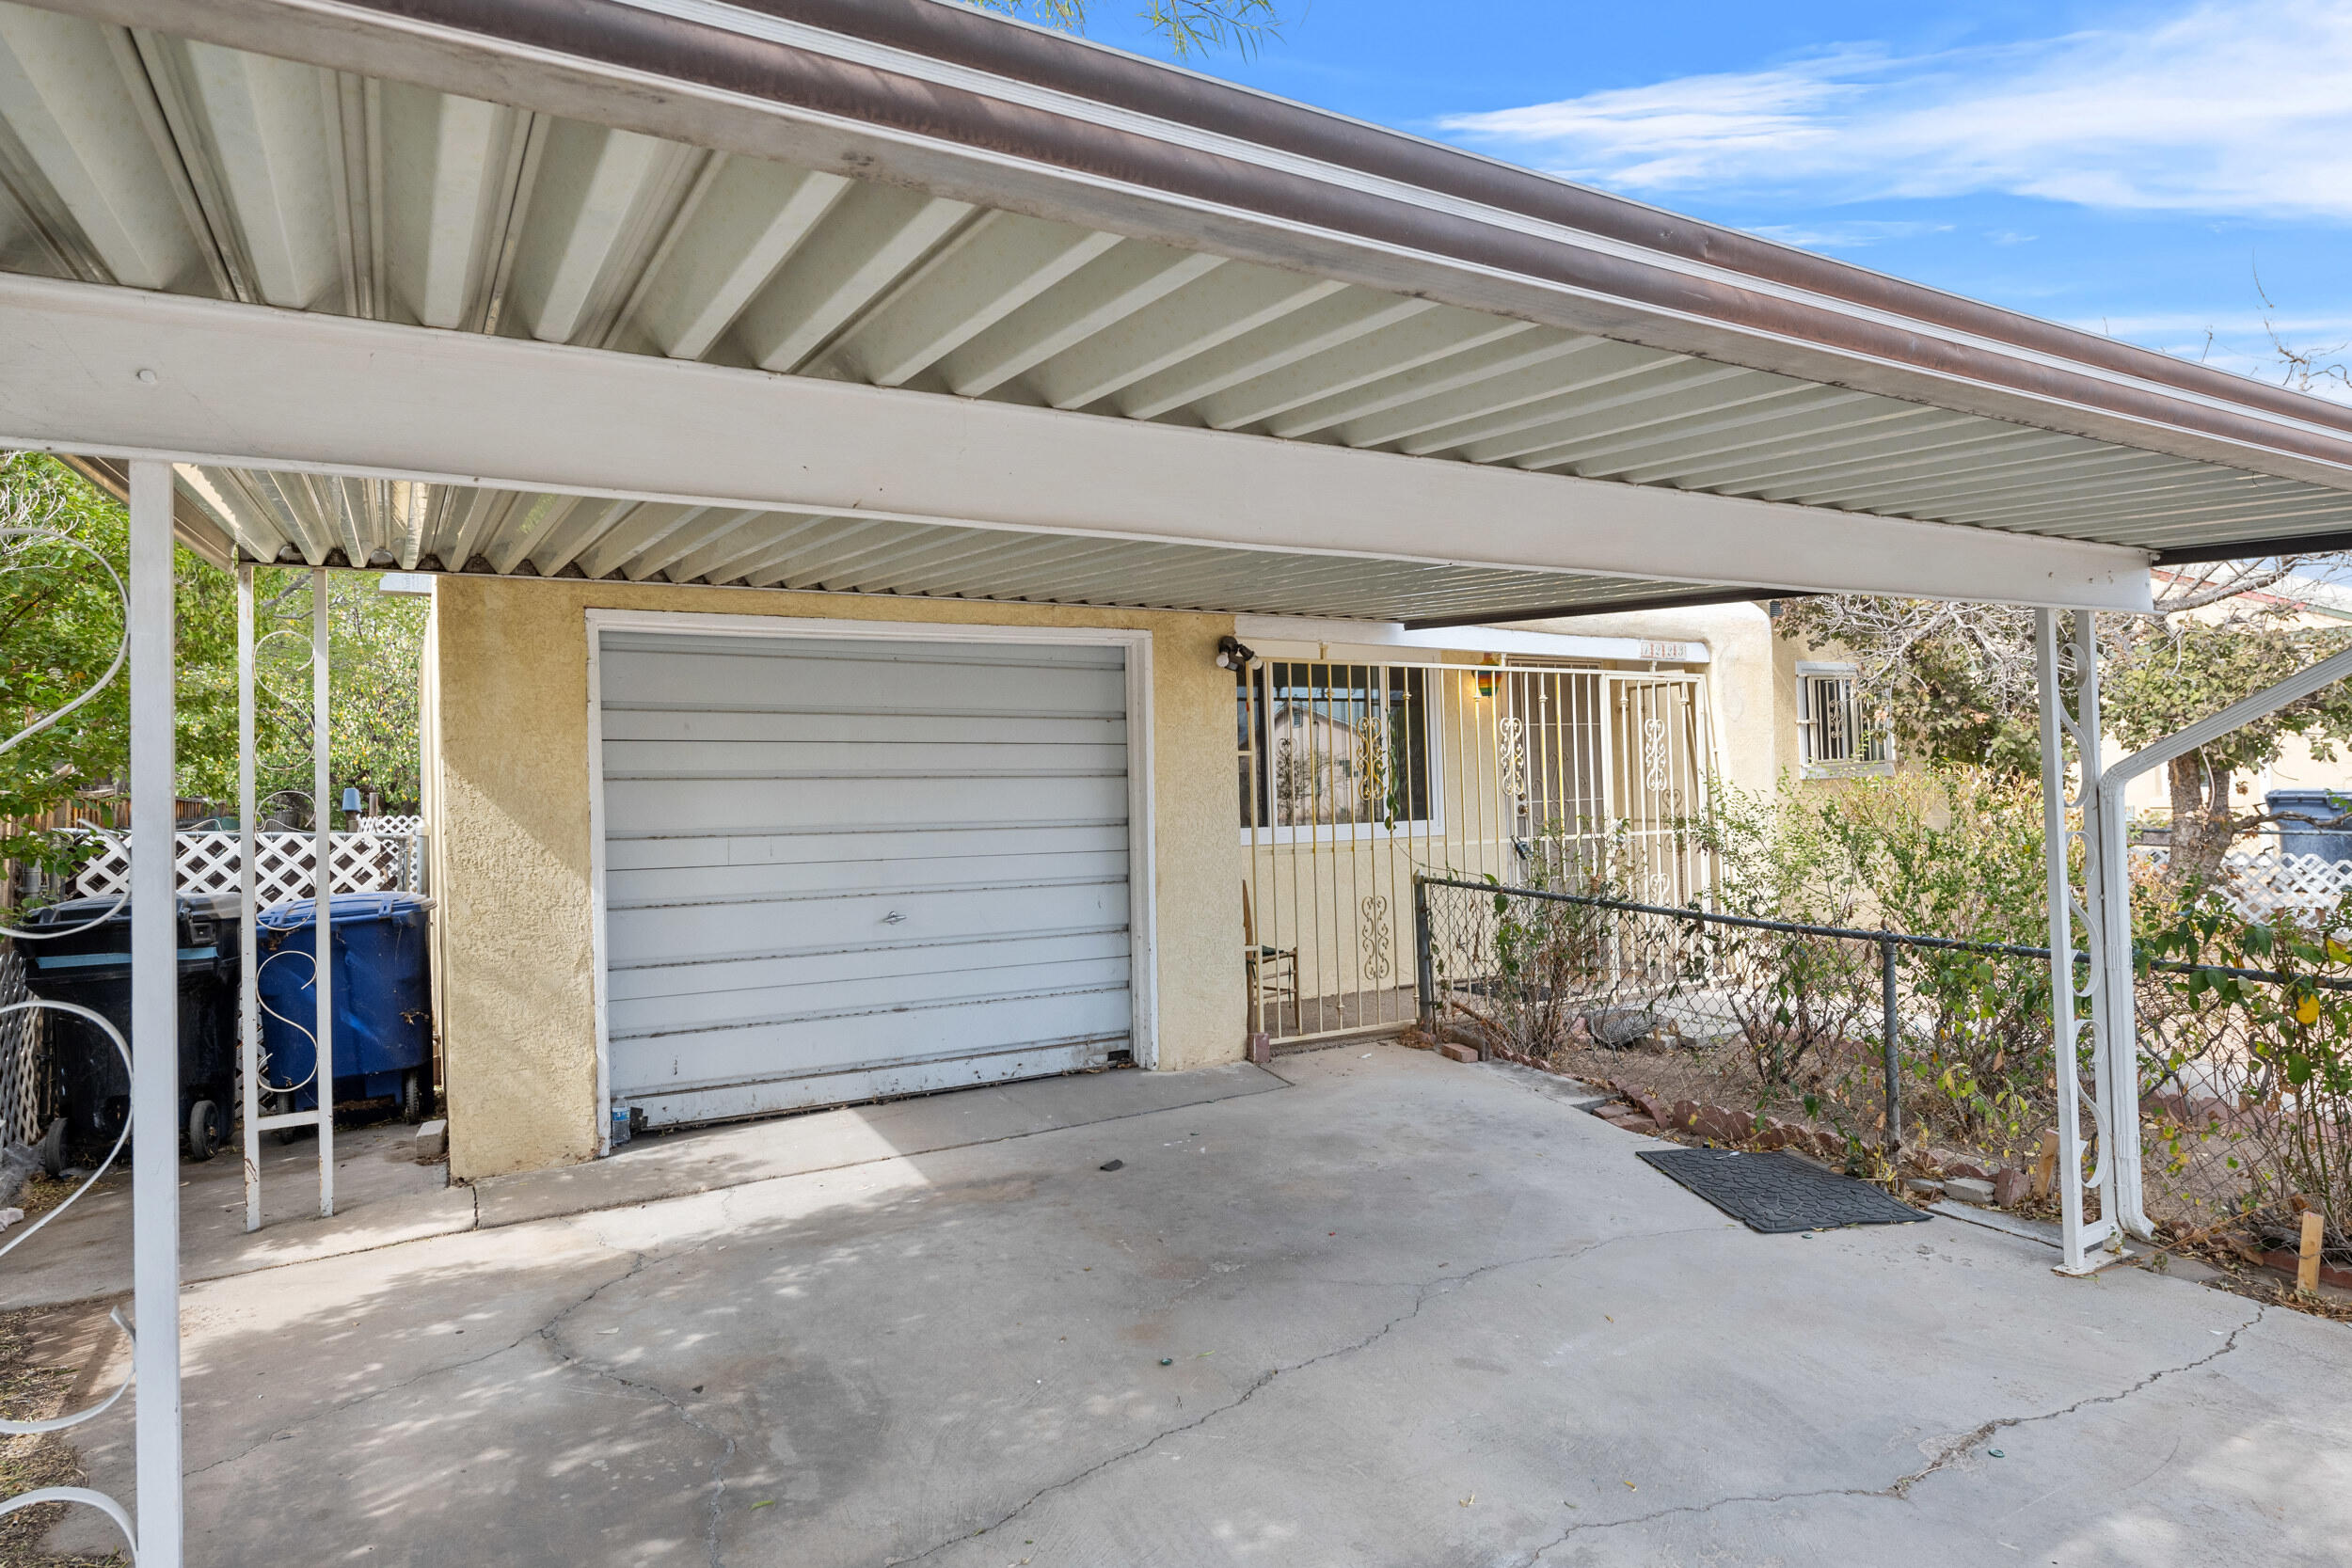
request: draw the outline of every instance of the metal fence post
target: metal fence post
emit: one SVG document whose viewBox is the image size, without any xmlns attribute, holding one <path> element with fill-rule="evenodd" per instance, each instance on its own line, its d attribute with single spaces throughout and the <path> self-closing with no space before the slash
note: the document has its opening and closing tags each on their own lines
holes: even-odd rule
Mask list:
<svg viewBox="0 0 2352 1568">
<path fill-rule="evenodd" d="M 333 800 L 330 792 L 330 702 L 331 658 L 329 578 L 326 568 L 311 569 L 311 673 L 312 677 L 314 941 L 314 1084 L 321 1217 L 333 1217 L 334 1150 L 334 1023 L 332 995 Z"/>
<path fill-rule="evenodd" d="M 1417 872 L 1413 879 L 1417 1003 L 1420 1027 L 1426 1032 L 1435 1032 L 1437 1017 L 1431 931 L 1425 878 Z"/>
<path fill-rule="evenodd" d="M 1883 1009 L 1883 1037 L 1885 1109 L 1885 1147 L 1891 1160 L 1899 1161 L 1901 1144 L 1899 1036 L 1898 999 L 1897 944 L 1891 937 L 1881 939 Z"/>
</svg>

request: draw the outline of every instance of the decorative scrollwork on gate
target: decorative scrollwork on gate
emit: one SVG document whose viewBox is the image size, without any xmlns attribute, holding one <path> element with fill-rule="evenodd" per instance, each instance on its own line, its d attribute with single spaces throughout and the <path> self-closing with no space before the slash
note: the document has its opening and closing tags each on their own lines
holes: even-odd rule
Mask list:
<svg viewBox="0 0 2352 1568">
<path fill-rule="evenodd" d="M 1391 801 L 1393 776 L 1390 726 L 1386 713 L 1377 711 L 1368 714 L 1355 725 L 1359 758 L 1358 782 L 1360 808 L 1359 819 L 1369 822 L 1385 822 L 1392 819 Z"/>
<path fill-rule="evenodd" d="M 1522 800 L 1526 794 L 1527 764 L 1523 720 L 1515 715 L 1505 715 L 1497 721 L 1497 754 L 1502 792 L 1513 801 Z"/>
<path fill-rule="evenodd" d="M 45 1503 L 72 1503 L 91 1507 L 106 1514 L 121 1531 L 136 1561 L 136 1538 L 128 1513 L 107 1495 L 83 1487 L 62 1486 L 33 1489 L 0 1500 L 0 1516 Z M 0 1016 L 52 1011 L 74 1015 L 98 1027 L 122 1059 L 126 1080 L 133 1075 L 132 1056 L 124 1036 L 105 1016 L 77 1004 L 29 998 L 0 1008 Z M 83 1409 L 42 1420 L 0 1420 L 0 1435 L 32 1435 L 63 1431 L 96 1418 L 112 1407 L 134 1384 L 135 1370 L 107 1396 Z M 115 1164 L 128 1139 L 131 1128 L 127 1117 L 111 1148 L 96 1167 L 84 1176 L 79 1187 L 0 1247 L 2 1257 L 62 1214 L 87 1193 Z M 109 1317 L 128 1338 L 134 1334 L 118 1308 Z"/>
<path fill-rule="evenodd" d="M 1671 782 L 1666 724 L 1662 719 L 1654 715 L 1645 721 L 1643 727 L 1643 752 L 1645 786 L 1652 794 L 1664 795 L 1669 792 Z"/>
<path fill-rule="evenodd" d="M 79 693 L 0 740 L 0 752 L 6 752 L 55 725 L 93 700 L 116 679 L 127 661 L 130 613 L 127 589 L 110 562 L 87 544 L 56 529 L 22 525 L 0 528 L 0 570 L 24 570 L 23 548 L 45 543 L 95 560 L 112 584 L 122 615 L 122 631 L 107 669 Z M 107 1515 L 121 1531 L 135 1564 L 138 1547 L 130 1515 L 113 1497 L 92 1489 L 73 1485 L 30 1489 L 0 1500 L 0 1517 L 49 1502 L 89 1506 Z M 74 1015 L 98 1027 L 120 1056 L 126 1081 L 134 1077 L 131 1051 L 121 1031 L 102 1014 L 77 1004 L 29 997 L 0 1006 L 0 1019 L 46 1011 Z M 112 1167 L 128 1141 L 131 1124 L 127 1117 L 110 1150 L 69 1196 L 0 1246 L 3 1258 L 78 1202 Z M 136 1363 L 132 1373 L 106 1398 L 79 1411 L 42 1420 L 0 1420 L 0 1435 L 30 1435 L 61 1431 L 91 1420 L 110 1408 L 134 1383 Z M 53 940 L 87 929 L 111 916 L 111 910 L 80 927 L 33 933 L 17 927 L 9 934 L 16 939 Z M 111 1319 L 128 1337 L 132 1331 L 118 1309 Z M 28 1029 L 20 1033 L 28 1053 L 36 1039 Z M 0 1038 L 20 1034 L 19 1029 L 0 1030 Z M 177 1150 L 167 1148 L 160 1157 L 171 1161 Z M 128 898 L 127 887 L 114 908 Z"/>
<path fill-rule="evenodd" d="M 104 556 L 82 541 L 61 531 L 40 527 L 0 527 L 0 550 L 5 550 L 6 570 L 22 570 L 15 557 L 26 546 L 45 544 L 77 552 L 93 560 L 110 579 L 123 612 L 123 628 L 107 669 L 78 694 L 0 741 L 0 753 L 54 726 L 96 697 L 111 683 L 126 660 L 128 648 L 128 594 L 120 578 Z"/>
<path fill-rule="evenodd" d="M 1391 955 L 1391 942 L 1389 915 L 1390 900 L 1383 895 L 1371 895 L 1361 900 L 1361 940 L 1363 946 L 1363 974 L 1368 982 L 1383 981 L 1390 975 L 1392 966 Z"/>
</svg>

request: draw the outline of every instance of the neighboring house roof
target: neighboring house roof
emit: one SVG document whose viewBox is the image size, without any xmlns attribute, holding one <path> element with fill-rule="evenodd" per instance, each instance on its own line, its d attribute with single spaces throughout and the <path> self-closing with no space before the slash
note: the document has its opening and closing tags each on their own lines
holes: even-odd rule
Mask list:
<svg viewBox="0 0 2352 1568">
<path fill-rule="evenodd" d="M 1833 587 L 2124 607 L 2142 603 L 2149 559 L 2266 551 L 2352 531 L 2352 410 L 1993 308 L 1165 66 L 931 0 L 56 0 L 65 15 L 0 5 L 0 105 L 22 215 L 1 244 L 2 437 L 109 456 L 184 453 L 183 533 L 225 558 L 1302 613 L 1438 625 Z"/>
<path fill-rule="evenodd" d="M 2264 589 L 2234 595 L 2234 599 L 2292 610 L 2325 619 L 2352 621 L 2352 589 L 2329 580 L 2296 573 Z M 2152 574 L 2158 584 L 2174 581 L 2195 585 L 2197 574 L 2158 567 Z"/>
<path fill-rule="evenodd" d="M 2276 599 L 2312 614 L 2330 619 L 2352 621 L 2352 590 L 2335 581 L 2297 575 L 2282 580 L 2259 596 Z"/>
</svg>

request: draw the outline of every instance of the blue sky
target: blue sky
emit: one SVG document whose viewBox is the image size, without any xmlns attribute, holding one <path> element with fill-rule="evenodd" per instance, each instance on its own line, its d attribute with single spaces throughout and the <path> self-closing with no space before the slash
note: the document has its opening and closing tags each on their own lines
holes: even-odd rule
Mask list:
<svg viewBox="0 0 2352 1568">
<path fill-rule="evenodd" d="M 1287 25 L 1254 59 L 1221 54 L 1193 63 L 1216 74 L 2054 320 L 2277 380 L 2263 318 L 2301 347 L 2338 350 L 2352 339 L 2352 0 L 2208 0 L 2204 3 L 1787 3 L 1767 7 L 1706 0 L 1279 0 Z M 1129 15 L 1140 0 L 1092 0 L 1092 38 L 1149 54 L 1164 53 Z"/>
</svg>

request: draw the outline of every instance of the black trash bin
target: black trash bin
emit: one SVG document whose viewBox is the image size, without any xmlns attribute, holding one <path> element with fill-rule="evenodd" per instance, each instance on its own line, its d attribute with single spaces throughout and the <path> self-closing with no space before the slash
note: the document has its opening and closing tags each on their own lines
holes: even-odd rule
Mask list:
<svg viewBox="0 0 2352 1568">
<path fill-rule="evenodd" d="M 2282 854 L 2313 856 L 2328 863 L 2352 859 L 2352 827 L 2337 826 L 2339 820 L 2352 814 L 2352 793 L 2321 789 L 2271 790 L 2265 798 L 2268 808 L 2280 820 L 2280 847 Z"/>
<path fill-rule="evenodd" d="M 228 1138 L 236 1057 L 240 938 L 239 897 L 230 895 L 183 895 L 178 901 L 179 1123 L 191 1159 L 209 1159 Z M 25 962 L 27 990 L 38 999 L 80 1004 L 112 1022 L 135 1052 L 142 1045 L 131 1033 L 131 907 L 105 897 L 70 901 L 33 911 L 21 923 L 28 931 L 61 930 L 72 933 L 51 940 L 19 938 L 14 944 Z M 120 1056 L 103 1030 L 78 1015 L 51 1011 L 44 1015 L 68 1151 L 102 1155 L 120 1132 L 129 1115 L 130 1085 Z"/>
</svg>

